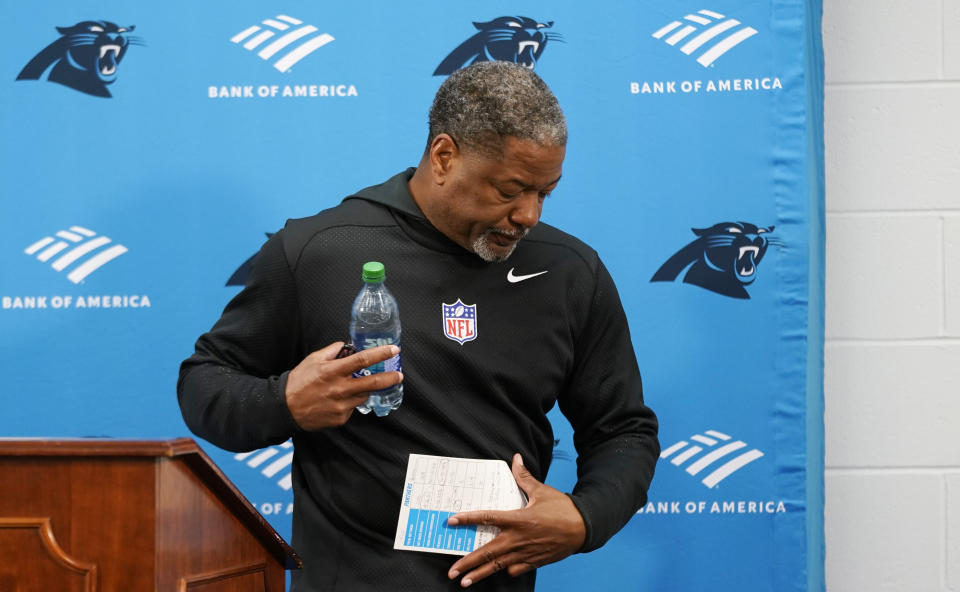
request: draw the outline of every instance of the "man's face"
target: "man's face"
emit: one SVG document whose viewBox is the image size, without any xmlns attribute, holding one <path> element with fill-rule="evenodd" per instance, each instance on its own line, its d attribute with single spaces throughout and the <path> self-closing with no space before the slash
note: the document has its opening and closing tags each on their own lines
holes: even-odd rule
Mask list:
<svg viewBox="0 0 960 592">
<path fill-rule="evenodd" d="M 460 148 L 452 160 L 448 175 L 443 186 L 443 197 L 435 217 L 431 222 L 448 237 L 487 261 L 503 261 L 512 254 L 520 239 L 539 221 L 544 200 L 556 186 L 561 176 L 565 150 L 564 146 L 544 146 L 532 141 L 513 138 L 506 138 L 501 156 L 491 156 L 472 148 Z"/>
</svg>

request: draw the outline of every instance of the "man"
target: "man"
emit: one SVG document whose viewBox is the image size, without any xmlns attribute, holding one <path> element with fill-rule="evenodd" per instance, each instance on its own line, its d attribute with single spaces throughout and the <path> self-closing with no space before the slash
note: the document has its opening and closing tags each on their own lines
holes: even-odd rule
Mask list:
<svg viewBox="0 0 960 592">
<path fill-rule="evenodd" d="M 602 546 L 644 503 L 659 451 L 656 418 L 643 402 L 639 374 L 625 318 L 613 282 L 594 251 L 567 234 L 538 223 L 544 201 L 560 181 L 567 127 L 554 95 L 532 71 L 504 62 L 479 63 L 454 74 L 440 87 L 431 110 L 428 146 L 417 167 L 345 199 L 340 205 L 308 219 L 293 220 L 263 246 L 244 290 L 230 303 L 213 329 L 198 340 L 195 354 L 182 365 L 178 393 L 185 421 L 196 434 L 228 450 L 249 450 L 293 439 L 294 545 L 304 561 L 304 572 L 294 575 L 293 591 L 442 590 L 468 586 L 494 590 L 532 590 L 536 567 Z M 451 517 L 452 525 L 493 524 L 502 530 L 493 541 L 455 562 L 448 555 L 392 550 L 409 453 L 510 460 L 515 478 L 530 500 L 524 510 L 467 512 Z M 364 261 L 383 261 L 389 287 L 399 302 L 403 327 L 403 371 L 352 379 L 351 373 L 395 355 L 396 348 L 386 345 L 337 360 Z M 546 414 L 556 402 L 572 424 L 578 456 L 578 483 L 569 496 L 541 483 L 552 458 L 553 434 Z M 382 418 L 352 412 L 369 392 L 404 381 L 403 406 Z M 442 322 L 443 305 L 459 302 L 476 305 L 473 340 L 447 335 Z"/>
</svg>

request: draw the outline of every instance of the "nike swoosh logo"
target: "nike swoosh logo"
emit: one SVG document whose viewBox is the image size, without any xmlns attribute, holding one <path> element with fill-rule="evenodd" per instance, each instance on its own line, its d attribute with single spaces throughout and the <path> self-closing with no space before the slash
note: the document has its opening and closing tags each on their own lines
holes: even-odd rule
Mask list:
<svg viewBox="0 0 960 592">
<path fill-rule="evenodd" d="M 516 268 L 511 268 L 508 272 L 507 276 L 507 280 L 511 283 L 516 283 L 521 282 L 528 279 L 542 275 L 548 272 L 548 270 L 526 275 L 514 275 L 514 269 Z"/>
</svg>

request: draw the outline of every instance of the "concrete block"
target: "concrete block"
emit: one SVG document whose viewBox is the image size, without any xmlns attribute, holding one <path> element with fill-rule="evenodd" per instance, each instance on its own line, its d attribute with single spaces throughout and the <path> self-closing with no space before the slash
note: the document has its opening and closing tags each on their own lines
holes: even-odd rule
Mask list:
<svg viewBox="0 0 960 592">
<path fill-rule="evenodd" d="M 825 498 L 826 588 L 832 591 L 862 591 L 879 592 L 932 591 L 941 589 L 944 506 L 942 477 L 934 474 L 866 474 L 828 473 L 825 478 Z"/>
<path fill-rule="evenodd" d="M 945 320 L 945 335 L 953 337 L 960 337 L 960 215 L 951 215 L 944 218 L 944 256 Z"/>
<path fill-rule="evenodd" d="M 827 214 L 826 282 L 826 338 L 881 339 L 935 337 L 941 334 L 943 296 L 940 290 L 942 271 L 940 218 L 931 216 L 841 216 Z"/>
<path fill-rule="evenodd" d="M 960 208 L 960 86 L 866 87 L 826 88 L 825 101 L 826 198 L 828 211 L 905 210 Z"/>
<path fill-rule="evenodd" d="M 960 590 L 960 472 L 946 474 L 946 528 L 946 589 L 951 591 Z"/>
<path fill-rule="evenodd" d="M 949 80 L 960 80 L 960 0 L 944 0 L 943 28 L 944 32 L 944 77 Z"/>
<path fill-rule="evenodd" d="M 935 80 L 940 78 L 942 54 L 941 35 L 941 0 L 844 0 L 824 2 L 823 35 L 826 82 L 902 81 Z"/>
<path fill-rule="evenodd" d="M 960 441 L 957 428 L 960 423 L 960 398 L 956 395 L 960 380 L 960 345 L 906 345 L 896 344 L 860 345 L 828 343 L 825 350 L 825 463 L 827 467 L 903 467 L 960 466 Z"/>
</svg>

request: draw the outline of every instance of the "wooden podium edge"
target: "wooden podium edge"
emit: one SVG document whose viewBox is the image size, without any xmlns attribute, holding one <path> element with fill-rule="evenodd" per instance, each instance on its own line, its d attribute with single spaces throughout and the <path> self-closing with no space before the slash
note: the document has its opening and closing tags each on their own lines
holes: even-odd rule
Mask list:
<svg viewBox="0 0 960 592">
<path fill-rule="evenodd" d="M 0 456 L 91 456 L 179 458 L 270 552 L 285 569 L 302 569 L 302 561 L 295 552 L 193 439 L 185 437 L 167 440 L 132 440 L 80 438 L 70 439 L 24 439 L 0 438 Z"/>
<path fill-rule="evenodd" d="M 127 440 L 103 438 L 65 438 L 59 439 L 37 438 L 0 438 L 0 456 L 133 456 L 156 457 L 160 456 L 171 457 L 200 449 L 191 438 L 180 438 L 169 440 Z"/>
<path fill-rule="evenodd" d="M 172 441 L 171 456 L 182 456 L 184 462 L 210 489 L 272 553 L 277 560 L 286 569 L 302 569 L 302 561 L 294 550 L 256 509 L 203 450 L 191 438 L 183 438 Z"/>
</svg>

